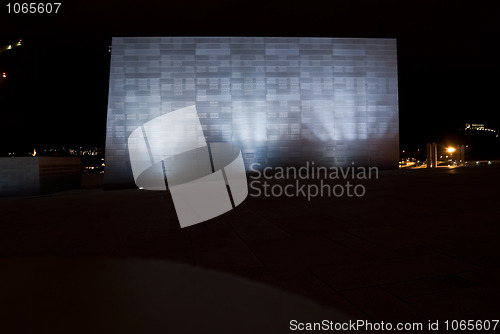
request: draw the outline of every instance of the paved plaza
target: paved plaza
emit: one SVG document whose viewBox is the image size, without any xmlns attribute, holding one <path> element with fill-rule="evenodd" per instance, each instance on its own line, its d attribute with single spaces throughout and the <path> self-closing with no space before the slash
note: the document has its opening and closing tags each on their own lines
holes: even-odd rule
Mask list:
<svg viewBox="0 0 500 334">
<path fill-rule="evenodd" d="M 65 294 L 71 294 L 74 279 L 75 295 L 92 294 L 92 287 L 75 278 L 88 271 L 100 272 L 109 266 L 145 268 L 123 276 L 114 275 L 108 286 L 120 286 L 128 282 L 140 282 L 139 286 L 154 291 L 170 284 L 169 277 L 182 282 L 181 272 L 195 270 L 210 276 L 209 281 L 235 280 L 267 291 L 267 295 L 286 294 L 290 305 L 296 302 L 301 305 L 295 311 L 306 316 L 305 308 L 317 315 L 326 310 L 333 310 L 341 317 L 374 321 L 410 321 L 426 323 L 430 320 L 497 319 L 500 312 L 500 224 L 499 211 L 500 167 L 494 166 L 430 170 L 380 171 L 379 178 L 365 181 L 366 195 L 360 198 L 317 197 L 308 201 L 304 198 L 248 198 L 234 210 L 207 222 L 180 230 L 169 192 L 142 191 L 137 189 L 103 191 L 100 175 L 84 175 L 82 189 L 34 197 L 0 197 L 0 251 L 2 266 L 2 292 L 16 307 L 25 303 L 46 304 L 27 292 L 38 283 L 38 297 L 48 301 L 63 297 L 43 293 L 41 282 L 49 282 L 48 277 L 64 277 Z M 167 298 L 154 301 L 161 308 L 163 301 L 175 306 L 183 297 Z M 226 289 L 217 301 L 237 293 Z M 199 304 L 210 295 L 209 291 L 200 292 Z M 161 262 L 181 269 L 164 271 Z M 149 299 L 145 297 L 140 302 L 147 305 Z M 286 318 L 282 329 L 289 329 Z M 3 309 L 12 310 L 4 301 Z M 179 273 L 167 276 L 168 271 Z"/>
</svg>

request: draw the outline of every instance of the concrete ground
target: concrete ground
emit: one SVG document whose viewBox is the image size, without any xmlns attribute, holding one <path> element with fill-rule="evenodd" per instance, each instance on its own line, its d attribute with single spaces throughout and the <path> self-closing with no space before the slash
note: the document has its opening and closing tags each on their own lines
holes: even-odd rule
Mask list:
<svg viewBox="0 0 500 334">
<path fill-rule="evenodd" d="M 264 289 L 276 288 L 277 293 L 289 293 L 289 299 L 307 297 L 319 309 L 335 310 L 336 314 L 346 314 L 350 320 L 365 319 L 375 322 L 404 321 L 427 323 L 431 321 L 497 319 L 500 312 L 500 221 L 499 212 L 500 168 L 496 166 L 427 170 L 382 171 L 377 180 L 365 181 L 366 195 L 360 198 L 286 198 L 249 197 L 237 208 L 208 222 L 180 229 L 169 193 L 134 190 L 103 191 L 98 176 L 85 176 L 83 189 L 35 197 L 0 198 L 0 253 L 3 263 L 2 279 L 11 283 L 2 292 L 11 296 L 11 303 L 24 303 L 15 298 L 17 291 L 26 291 L 39 276 L 55 278 L 66 264 L 61 264 L 50 274 L 45 269 L 47 261 L 60 261 L 92 267 L 87 261 L 117 261 L 140 267 L 141 261 L 164 260 L 173 267 L 181 263 L 202 271 L 218 271 Z M 141 281 L 143 287 L 146 276 L 137 275 L 132 279 L 124 277 L 123 281 Z M 27 301 L 44 305 L 35 295 Z M 147 275 L 155 275 L 155 270 L 150 268 Z M 302 313 L 297 309 L 295 313 L 299 319 Z"/>
</svg>

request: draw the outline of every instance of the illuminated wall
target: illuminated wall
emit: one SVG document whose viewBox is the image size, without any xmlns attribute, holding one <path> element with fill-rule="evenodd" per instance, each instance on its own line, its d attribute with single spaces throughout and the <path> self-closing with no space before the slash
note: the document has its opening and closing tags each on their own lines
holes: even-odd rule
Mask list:
<svg viewBox="0 0 500 334">
<path fill-rule="evenodd" d="M 240 146 L 247 171 L 252 163 L 259 162 L 261 167 L 299 165 L 312 160 L 318 165 L 341 166 L 354 164 L 377 166 L 383 168 L 397 168 L 399 153 L 398 92 L 396 43 L 395 39 L 296 38 L 251 37 L 154 37 L 150 38 L 113 38 L 107 127 L 105 183 L 109 186 L 134 185 L 128 153 L 127 138 L 136 128 L 158 116 L 195 104 L 207 142 L 231 142 Z"/>
</svg>

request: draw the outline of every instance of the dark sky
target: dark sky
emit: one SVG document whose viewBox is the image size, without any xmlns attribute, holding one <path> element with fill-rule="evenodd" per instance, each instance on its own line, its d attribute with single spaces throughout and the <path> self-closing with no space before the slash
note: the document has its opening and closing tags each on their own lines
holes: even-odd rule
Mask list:
<svg viewBox="0 0 500 334">
<path fill-rule="evenodd" d="M 0 81 L 0 152 L 43 145 L 104 145 L 110 55 L 108 51 L 112 36 L 274 36 L 363 37 L 397 38 L 398 56 L 401 147 L 422 146 L 440 134 L 462 126 L 466 122 L 481 122 L 492 128 L 500 129 L 498 99 L 500 71 L 497 52 L 500 29 L 497 12 L 493 1 L 371 1 L 365 0 L 325 1 L 203 1 L 129 1 L 63 0 L 59 14 L 8 14 L 4 3 L 0 11 L 0 46 L 13 43 L 22 37 L 24 46 L 0 54 L 0 72 L 8 72 L 8 80 Z"/>
</svg>

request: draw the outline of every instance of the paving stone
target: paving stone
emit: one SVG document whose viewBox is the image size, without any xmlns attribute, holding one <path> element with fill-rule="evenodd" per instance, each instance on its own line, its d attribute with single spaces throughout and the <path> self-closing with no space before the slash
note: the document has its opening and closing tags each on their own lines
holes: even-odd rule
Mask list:
<svg viewBox="0 0 500 334">
<path fill-rule="evenodd" d="M 454 274 L 477 269 L 477 267 L 437 254 L 426 255 L 379 261 L 371 261 L 338 265 L 325 266 L 314 270 L 314 272 L 327 282 L 329 285 L 338 290 L 342 290 L 365 287 L 374 286 L 396 282 L 447 274 Z"/>
<path fill-rule="evenodd" d="M 254 278 L 261 282 L 281 288 L 285 290 L 317 301 L 326 307 L 330 307 L 334 309 L 338 309 L 344 312 L 352 319 L 366 319 L 370 318 L 353 304 L 340 294 L 329 287 L 315 275 L 309 271 L 290 274 L 272 275 L 267 275 Z"/>
<path fill-rule="evenodd" d="M 377 287 L 357 289 L 342 292 L 343 297 L 344 296 L 370 316 L 377 321 L 391 322 L 398 321 L 418 321 L 427 323 L 428 317 L 421 312 L 399 299 L 393 296 L 382 289 Z"/>
<path fill-rule="evenodd" d="M 275 273 L 282 273 L 306 270 L 316 266 L 337 263 L 353 263 L 362 261 L 366 261 L 366 258 L 344 247 L 336 245 L 331 241 L 319 236 L 306 236 L 300 238 L 298 237 L 276 240 L 271 243 L 254 245 L 250 246 L 255 253 L 270 270 Z"/>
<path fill-rule="evenodd" d="M 498 319 L 498 315 L 500 311 L 500 294 L 486 287 L 476 286 L 467 288 L 426 295 L 415 297 L 406 298 L 405 301 L 429 316 L 434 319 L 445 320 L 475 320 Z"/>
<path fill-rule="evenodd" d="M 463 278 L 477 283 L 485 286 L 486 287 L 500 291 L 500 268 L 490 268 L 482 270 L 474 271 L 461 274 L 459 276 Z"/>
<path fill-rule="evenodd" d="M 383 289 L 398 297 L 403 298 L 423 295 L 469 287 L 478 285 L 478 284 L 466 279 L 459 277 L 469 273 L 458 275 L 448 275 L 432 277 L 402 282 L 394 283 L 382 286 Z"/>
</svg>

